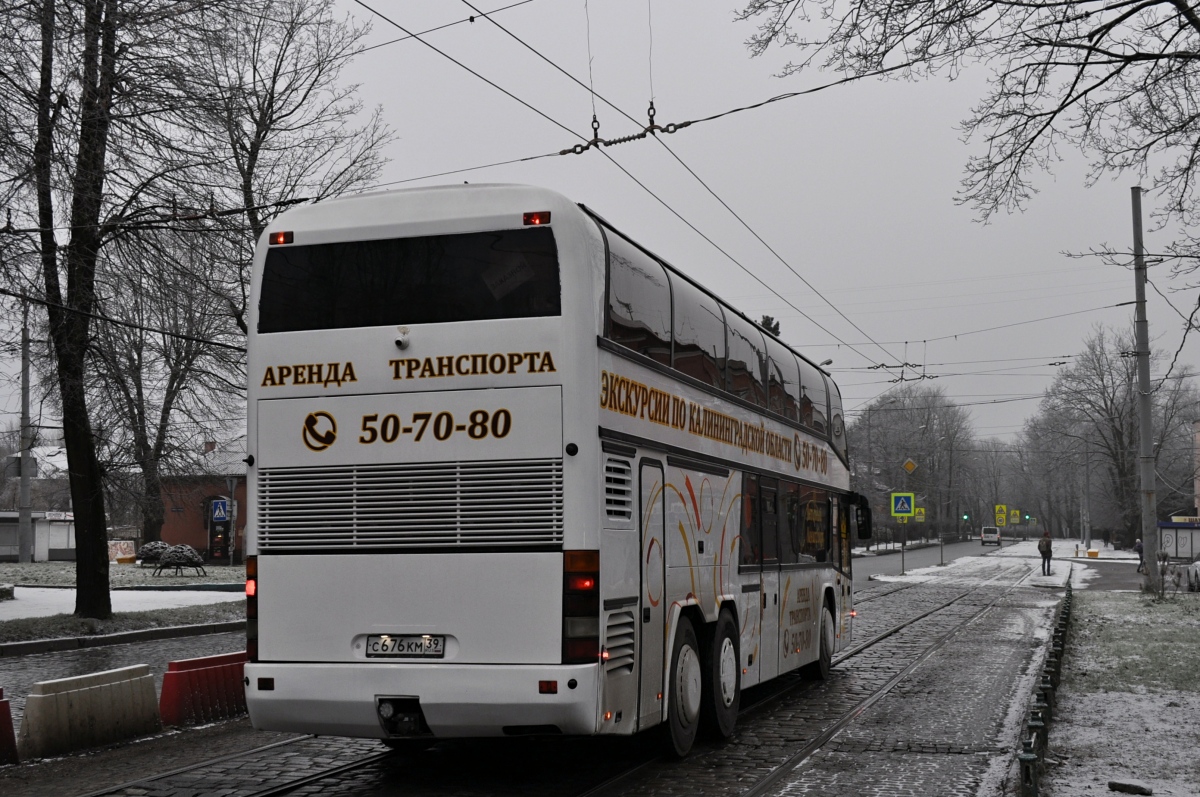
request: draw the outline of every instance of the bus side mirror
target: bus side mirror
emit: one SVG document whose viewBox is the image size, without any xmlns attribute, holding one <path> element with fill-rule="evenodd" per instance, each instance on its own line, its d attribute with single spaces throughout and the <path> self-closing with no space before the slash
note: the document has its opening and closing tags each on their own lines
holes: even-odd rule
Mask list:
<svg viewBox="0 0 1200 797">
<path fill-rule="evenodd" d="M 872 538 L 872 513 L 869 504 L 865 498 L 862 498 L 856 507 L 856 513 L 858 536 L 859 540 L 868 540 Z"/>
</svg>

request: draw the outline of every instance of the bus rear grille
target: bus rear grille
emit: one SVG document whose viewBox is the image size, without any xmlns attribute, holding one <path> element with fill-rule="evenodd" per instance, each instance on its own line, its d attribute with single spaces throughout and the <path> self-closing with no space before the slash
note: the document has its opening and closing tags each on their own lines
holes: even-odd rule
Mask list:
<svg viewBox="0 0 1200 797">
<path fill-rule="evenodd" d="M 432 547 L 510 547 L 563 543 L 563 475 L 561 459 L 531 460 L 345 466 L 325 468 L 272 468 L 259 471 L 257 501 L 259 546 L 263 551 L 338 550 Z"/>
</svg>

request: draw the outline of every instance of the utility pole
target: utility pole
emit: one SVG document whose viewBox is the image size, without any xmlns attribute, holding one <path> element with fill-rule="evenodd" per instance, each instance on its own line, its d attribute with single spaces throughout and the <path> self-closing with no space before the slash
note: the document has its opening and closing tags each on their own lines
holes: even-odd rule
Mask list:
<svg viewBox="0 0 1200 797">
<path fill-rule="evenodd" d="M 1084 441 L 1084 465 L 1083 494 L 1081 504 L 1081 522 L 1082 534 L 1085 545 L 1085 551 L 1090 550 L 1091 544 L 1090 499 L 1090 454 L 1089 437 L 1085 432 Z"/>
<path fill-rule="evenodd" d="M 30 342 L 28 324 L 28 302 L 23 306 L 21 384 L 20 480 L 19 486 L 18 519 L 18 559 L 20 563 L 32 563 L 33 541 L 33 533 L 31 519 L 31 472 L 33 465 L 31 450 L 33 439 L 30 415 Z"/>
<path fill-rule="evenodd" d="M 1157 595 L 1160 590 L 1160 576 L 1158 566 L 1159 539 L 1157 521 L 1154 460 L 1149 357 L 1150 353 L 1145 291 L 1147 276 L 1142 234 L 1141 187 L 1131 187 L 1136 298 L 1135 315 L 1135 334 L 1138 392 L 1138 412 L 1140 432 L 1139 463 L 1141 494 L 1141 520 L 1143 545 L 1147 562 L 1147 576 L 1150 589 Z"/>
</svg>

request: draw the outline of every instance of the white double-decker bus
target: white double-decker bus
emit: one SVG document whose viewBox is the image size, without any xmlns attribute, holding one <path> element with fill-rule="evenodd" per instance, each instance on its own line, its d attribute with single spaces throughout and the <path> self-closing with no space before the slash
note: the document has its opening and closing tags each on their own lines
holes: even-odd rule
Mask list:
<svg viewBox="0 0 1200 797">
<path fill-rule="evenodd" d="M 822 678 L 852 631 L 851 534 L 870 535 L 869 510 L 850 492 L 841 399 L 835 384 L 818 367 L 588 210 L 555 193 L 531 187 L 463 185 L 358 196 L 292 209 L 274 222 L 255 254 L 249 336 L 248 707 L 255 728 L 384 739 L 540 734 L 630 734 L 665 723 L 673 750 L 685 754 L 702 726 L 727 737 L 736 721 L 741 690 L 801 667 Z"/>
</svg>

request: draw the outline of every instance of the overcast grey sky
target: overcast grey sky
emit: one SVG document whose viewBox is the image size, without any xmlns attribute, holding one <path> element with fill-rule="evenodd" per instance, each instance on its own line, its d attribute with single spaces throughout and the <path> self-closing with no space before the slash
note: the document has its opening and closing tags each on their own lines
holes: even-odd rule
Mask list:
<svg viewBox="0 0 1200 797">
<path fill-rule="evenodd" d="M 965 404 L 1040 395 L 1054 375 L 1049 363 L 1075 353 L 1096 323 L 1123 324 L 1132 319 L 1132 307 L 1102 310 L 996 331 L 933 341 L 949 335 L 1129 301 L 1134 297 L 1132 271 L 1062 254 L 1102 246 L 1131 248 L 1130 175 L 1086 189 L 1084 160 L 1068 150 L 1055 176 L 1043 175 L 1027 211 L 979 224 L 974 209 L 954 203 L 965 161 L 982 147 L 962 141 L 957 129 L 989 76 L 982 66 L 955 80 L 871 82 L 842 86 L 682 130 L 663 140 L 789 263 L 892 356 L 880 351 L 788 271 L 657 143 L 647 140 L 606 150 L 678 212 L 819 323 L 863 353 L 848 350 L 753 281 L 598 152 L 550 158 L 413 183 L 520 182 L 553 188 L 592 207 L 644 245 L 721 294 L 754 318 L 766 312 L 781 320 L 783 337 L 819 361 L 827 357 L 851 408 L 889 388 L 885 372 L 857 370 L 879 362 L 922 362 L 949 396 Z M 611 0 L 589 3 L 594 90 L 639 120 L 644 119 L 652 80 L 659 124 L 696 118 L 834 80 L 838 76 L 814 72 L 785 79 L 774 77 L 795 52 L 778 50 L 751 60 L 743 43 L 753 28 L 733 21 L 733 6 L 666 0 L 647 0 Z M 565 149 L 577 140 L 417 41 L 410 40 L 363 53 L 348 70 L 368 105 L 380 104 L 397 134 L 384 182 Z M 430 34 L 426 40 L 565 125 L 590 138 L 592 97 L 487 21 L 479 19 Z M 583 0 L 537 0 L 496 14 L 496 20 L 584 82 L 588 82 L 588 24 Z M 413 32 L 431 28 L 472 14 L 464 2 L 371 2 L 367 3 Z M 1036 407 L 1036 399 L 970 406 L 980 434 L 1010 436 Z M 1174 352 L 1183 330 L 1179 317 L 1151 291 L 1150 319 L 1157 346 Z M 637 132 L 634 125 L 597 99 L 596 106 L 604 138 Z M 404 34 L 375 16 L 370 44 Z M 1148 233 L 1147 249 L 1166 244 L 1170 237 Z M 368 10 L 346 1 L 346 11 L 365 20 Z M 1152 277 L 1166 293 L 1170 282 L 1152 269 Z M 1186 313 L 1191 294 L 1171 298 Z M 1182 361 L 1195 359 L 1191 341 Z"/>
<path fill-rule="evenodd" d="M 979 334 L 960 333 L 1111 305 L 1133 299 L 1133 273 L 1092 258 L 1072 260 L 1061 253 L 1108 245 L 1131 247 L 1130 176 L 1084 188 L 1085 162 L 1068 150 L 1055 176 L 1043 175 L 1025 212 L 978 224 L 974 209 L 954 203 L 964 164 L 982 145 L 962 142 L 956 127 L 979 95 L 988 70 L 977 67 L 956 80 L 866 82 L 843 86 L 688 128 L 664 138 L 671 148 L 804 277 L 891 354 L 878 350 L 785 268 L 658 144 L 650 139 L 605 150 L 663 200 L 803 311 L 862 353 L 852 352 L 762 288 L 598 152 L 556 157 L 394 186 L 471 182 L 516 182 L 550 187 L 596 210 L 628 234 L 756 318 L 765 313 L 782 321 L 782 337 L 818 361 L 828 358 L 851 410 L 889 388 L 887 372 L 861 370 L 875 363 L 920 362 L 950 397 L 969 407 L 980 435 L 1009 437 L 1034 410 L 1055 369 L 1046 364 L 1076 353 L 1096 323 L 1127 324 L 1133 307 L 1101 310 Z M 753 28 L 733 21 L 734 5 L 652 0 L 650 25 L 647 0 L 592 0 L 589 6 L 593 88 L 641 121 L 653 87 L 659 124 L 698 118 L 837 79 L 817 71 L 786 79 L 773 77 L 795 52 L 776 50 L 752 60 L 743 43 Z M 560 150 L 580 141 L 413 39 L 366 51 L 346 69 L 368 107 L 382 104 L 386 121 L 398 133 L 382 183 Z M 591 137 L 592 96 L 483 19 L 428 34 L 426 40 L 573 130 Z M 535 0 L 496 14 L 498 21 L 581 80 L 588 82 L 588 26 L 584 0 Z M 420 32 L 473 14 L 461 1 L 368 0 L 368 4 L 410 30 Z M 1183 332 L 1180 318 L 1151 291 L 1150 322 L 1156 346 L 1173 353 Z M 368 44 L 383 43 L 404 34 L 350 0 L 341 0 L 345 13 L 373 22 Z M 602 137 L 636 133 L 634 125 L 597 99 Z M 470 0 L 486 12 L 519 0 Z M 1146 248 L 1157 252 L 1170 238 L 1150 232 Z M 1179 294 L 1171 298 L 1186 314 L 1195 294 Z M 1199 349 L 1190 341 L 1181 361 L 1194 362 Z M 1168 276 L 1151 269 L 1151 277 L 1166 293 Z M 19 408 L 11 395 L 4 410 Z"/>
</svg>

